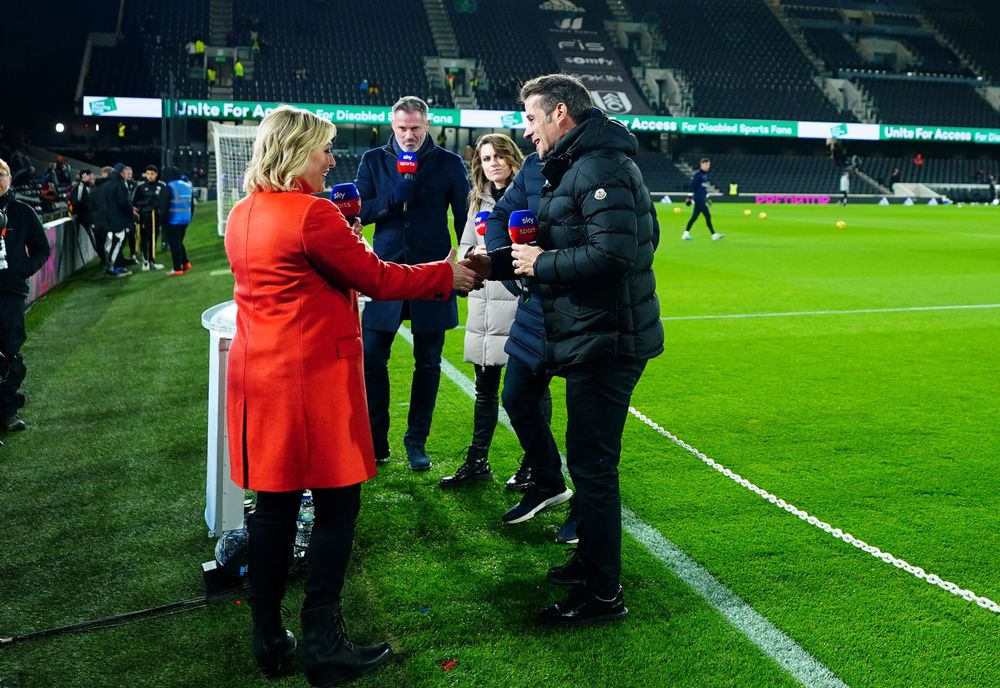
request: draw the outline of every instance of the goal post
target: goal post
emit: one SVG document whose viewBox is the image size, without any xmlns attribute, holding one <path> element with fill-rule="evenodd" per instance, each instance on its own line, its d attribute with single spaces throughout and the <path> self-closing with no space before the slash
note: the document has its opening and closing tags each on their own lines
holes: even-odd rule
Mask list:
<svg viewBox="0 0 1000 688">
<path fill-rule="evenodd" d="M 245 194 L 243 188 L 244 176 L 251 157 L 253 144 L 259 127 L 255 125 L 239 125 L 215 122 L 209 122 L 209 136 L 212 140 L 215 157 L 215 167 L 217 198 L 218 234 L 223 237 L 228 216 L 233 207 Z"/>
</svg>

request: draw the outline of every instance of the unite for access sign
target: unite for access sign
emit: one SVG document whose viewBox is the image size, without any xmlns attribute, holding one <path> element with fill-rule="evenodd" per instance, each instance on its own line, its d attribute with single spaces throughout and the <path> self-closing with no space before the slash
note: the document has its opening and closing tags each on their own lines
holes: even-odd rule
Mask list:
<svg viewBox="0 0 1000 688">
<path fill-rule="evenodd" d="M 607 113 L 611 117 L 635 132 L 728 136 L 886 141 L 903 140 L 918 142 L 952 142 L 982 144 L 1000 144 L 1000 129 L 986 129 L 906 125 L 718 118 L 672 117 Z M 160 117 L 227 120 L 259 120 L 281 104 L 276 102 L 181 99 L 173 101 L 146 98 L 83 96 L 84 115 L 111 117 Z M 429 116 L 432 125 L 465 128 L 494 129 L 525 129 L 523 111 L 432 109 Z M 295 104 L 335 124 L 388 125 L 391 120 L 391 108 L 319 104 Z"/>
<path fill-rule="evenodd" d="M 172 102 L 167 109 L 168 117 L 179 118 L 238 120 L 260 120 L 282 103 L 274 102 L 242 101 L 184 100 L 180 99 Z M 321 118 L 337 124 L 370 124 L 377 125 L 390 123 L 391 107 L 375 107 L 293 103 L 292 105 L 309 111 Z M 432 110 L 430 117 L 432 124 L 439 126 L 460 126 L 460 110 Z"/>
</svg>

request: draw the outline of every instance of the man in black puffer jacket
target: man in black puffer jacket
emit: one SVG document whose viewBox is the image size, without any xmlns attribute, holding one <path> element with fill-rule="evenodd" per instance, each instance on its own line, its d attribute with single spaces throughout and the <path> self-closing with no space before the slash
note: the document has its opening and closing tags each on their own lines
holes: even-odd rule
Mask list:
<svg viewBox="0 0 1000 688">
<path fill-rule="evenodd" d="M 539 202 L 537 245 L 516 245 L 511 249 L 516 273 L 538 281 L 545 324 L 547 368 L 566 379 L 567 429 L 567 465 L 577 491 L 579 549 L 565 565 L 549 570 L 549 582 L 572 588 L 569 598 L 542 611 L 540 621 L 548 625 L 569 626 L 621 618 L 627 614 L 619 581 L 621 566 L 621 506 L 618 479 L 621 439 L 632 393 L 648 360 L 663 352 L 663 332 L 652 264 L 654 251 L 653 205 L 633 157 L 637 151 L 637 140 L 620 124 L 592 107 L 588 91 L 576 77 L 555 73 L 528 81 L 521 90 L 527 123 L 525 137 L 531 140 L 544 162 L 542 172 L 546 179 Z"/>
</svg>

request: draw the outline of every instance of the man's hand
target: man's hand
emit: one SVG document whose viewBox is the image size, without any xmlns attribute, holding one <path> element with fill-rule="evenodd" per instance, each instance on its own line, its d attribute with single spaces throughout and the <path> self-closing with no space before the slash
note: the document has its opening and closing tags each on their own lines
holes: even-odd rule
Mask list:
<svg viewBox="0 0 1000 688">
<path fill-rule="evenodd" d="M 515 274 L 523 276 L 533 277 L 535 273 L 534 270 L 534 265 L 537 258 L 543 251 L 540 247 L 528 244 L 512 244 L 512 255 Z"/>
<path fill-rule="evenodd" d="M 478 278 L 475 272 L 464 265 L 455 262 L 457 251 L 453 246 L 446 260 L 453 272 L 453 289 L 458 292 L 466 293 L 483 285 Z"/>
<path fill-rule="evenodd" d="M 352 233 L 359 238 L 363 238 L 363 228 L 360 222 L 360 219 L 356 218 L 351 228 Z"/>
<path fill-rule="evenodd" d="M 483 280 L 488 278 L 492 272 L 492 260 L 487 254 L 476 251 L 472 251 L 468 253 L 466 258 L 458 263 L 463 265 L 474 271 L 479 279 Z"/>
<path fill-rule="evenodd" d="M 389 201 L 391 205 L 399 206 L 407 202 L 411 201 L 415 193 L 416 185 L 415 181 L 404 178 L 397 182 L 390 192 Z"/>
</svg>

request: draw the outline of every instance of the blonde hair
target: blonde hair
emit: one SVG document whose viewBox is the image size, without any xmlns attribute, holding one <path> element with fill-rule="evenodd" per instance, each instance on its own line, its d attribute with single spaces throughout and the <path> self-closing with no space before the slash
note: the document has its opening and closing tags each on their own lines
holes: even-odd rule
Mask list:
<svg viewBox="0 0 1000 688">
<path fill-rule="evenodd" d="M 481 149 L 486 144 L 492 145 L 495 154 L 505 160 L 511 166 L 511 177 L 508 181 L 508 185 L 522 166 L 524 159 L 524 155 L 511 138 L 503 134 L 485 134 L 478 138 L 471 162 L 471 170 L 472 188 L 469 194 L 469 204 L 473 213 L 478 213 L 482 204 L 482 197 L 490 183 L 484 172 L 481 159 Z"/>
<path fill-rule="evenodd" d="M 0 159 L 0 171 L 4 171 L 9 175 L 11 175 L 11 170 L 8 164 L 1 157 Z"/>
<path fill-rule="evenodd" d="M 260 124 L 244 179 L 244 190 L 249 193 L 257 191 L 293 191 L 301 189 L 299 179 L 307 169 L 310 151 L 326 146 L 336 135 L 336 128 L 334 124 L 306 110 L 286 105 L 281 105 L 266 115 Z"/>
</svg>

